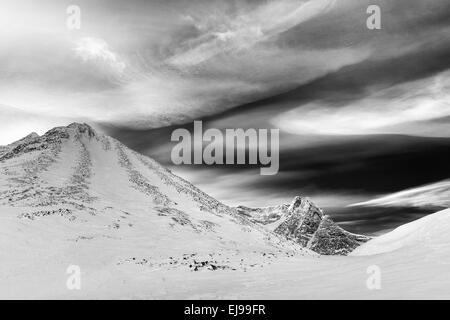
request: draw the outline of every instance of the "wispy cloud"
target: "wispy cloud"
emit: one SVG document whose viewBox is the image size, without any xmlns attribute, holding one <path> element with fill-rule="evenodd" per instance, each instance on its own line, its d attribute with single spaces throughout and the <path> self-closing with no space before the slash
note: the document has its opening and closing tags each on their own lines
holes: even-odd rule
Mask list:
<svg viewBox="0 0 450 320">
<path fill-rule="evenodd" d="M 81 2 L 82 22 L 80 31 L 68 31 L 64 19 L 66 13 L 64 5 L 55 6 L 45 1 L 31 13 L 27 11 L 26 16 L 30 24 L 14 27 L 11 31 L 16 37 L 9 37 L 0 47 L 8 49 L 0 53 L 3 58 L 0 62 L 3 72 L 0 78 L 0 103 L 22 108 L 36 114 L 60 116 L 141 128 L 157 127 L 186 122 L 222 111 L 256 99 L 263 98 L 312 80 L 347 65 L 364 60 L 371 53 L 366 46 L 328 48 L 327 50 L 299 49 L 280 46 L 276 43 L 277 37 L 297 25 L 318 17 L 334 8 L 332 0 L 302 1 L 286 0 L 248 3 L 242 2 L 233 8 L 231 4 L 225 3 L 217 10 L 217 3 L 205 2 L 187 4 L 155 3 L 152 7 L 138 1 L 131 18 L 127 12 L 102 10 L 88 2 Z M 22 8 L 28 8 L 29 4 L 22 0 L 18 4 L 3 8 L 6 16 L 20 14 Z M 104 27 L 110 19 L 106 14 L 116 16 L 119 26 Z M 174 16 L 168 9 L 171 5 L 180 9 Z M 44 25 L 36 24 L 39 19 L 46 20 Z M 60 12 L 60 20 L 53 18 Z"/>
<path fill-rule="evenodd" d="M 393 133 L 442 137 L 450 137 L 450 130 L 441 130 L 441 126 L 436 126 L 435 130 L 419 130 L 416 124 L 450 116 L 450 72 L 446 71 L 437 75 L 424 79 L 399 84 L 379 91 L 375 91 L 363 98 L 342 106 L 335 106 L 328 103 L 319 101 L 307 104 L 282 114 L 273 120 L 273 124 L 288 132 L 299 134 L 345 135 L 384 134 Z"/>
<path fill-rule="evenodd" d="M 374 207 L 378 206 L 383 207 L 410 207 L 429 208 L 427 207 L 436 208 L 446 208 L 450 207 L 450 180 L 445 180 L 439 182 L 405 190 L 367 201 L 354 204 L 352 206 L 358 207 L 363 206 Z"/>
<path fill-rule="evenodd" d="M 255 45 L 264 41 L 275 40 L 277 35 L 294 27 L 331 9 L 336 0 L 296 1 L 291 0 L 277 1 L 272 0 L 257 7 L 248 8 L 231 14 L 224 13 L 208 15 L 203 12 L 201 16 L 188 16 L 194 25 L 201 33 L 196 37 L 185 42 L 182 47 L 177 49 L 176 53 L 167 59 L 169 63 L 179 67 L 194 66 L 219 55 L 239 54 L 246 50 L 252 49 Z"/>
<path fill-rule="evenodd" d="M 76 44 L 73 50 L 75 51 L 76 55 L 80 57 L 84 62 L 89 62 L 93 61 L 97 63 L 100 63 L 108 68 L 110 68 L 115 74 L 120 75 L 125 71 L 126 65 L 110 47 L 106 41 L 102 39 L 90 37 L 84 37 L 76 41 Z"/>
</svg>

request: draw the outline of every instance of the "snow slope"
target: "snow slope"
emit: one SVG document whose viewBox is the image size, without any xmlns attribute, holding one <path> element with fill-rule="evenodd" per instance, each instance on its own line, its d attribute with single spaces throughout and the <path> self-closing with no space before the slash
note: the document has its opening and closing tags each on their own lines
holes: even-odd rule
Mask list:
<svg viewBox="0 0 450 320">
<path fill-rule="evenodd" d="M 444 247 L 447 247 L 450 242 L 450 208 L 403 225 L 388 233 L 372 240 L 355 249 L 351 255 L 371 255 L 400 250 L 426 250 L 428 254 L 433 251 L 442 251 Z"/>
</svg>

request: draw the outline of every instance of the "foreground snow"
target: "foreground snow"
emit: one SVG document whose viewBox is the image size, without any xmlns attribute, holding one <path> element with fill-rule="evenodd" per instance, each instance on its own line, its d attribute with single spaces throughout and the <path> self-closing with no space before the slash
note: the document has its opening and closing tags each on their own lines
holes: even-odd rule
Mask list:
<svg viewBox="0 0 450 320">
<path fill-rule="evenodd" d="M 434 299 L 450 299 L 450 244 L 448 232 L 450 211 L 448 210 L 430 216 L 407 227 L 370 241 L 355 252 L 355 256 L 320 256 L 305 252 L 283 251 L 268 253 L 264 250 L 217 248 L 207 253 L 197 249 L 198 243 L 177 248 L 156 246 L 146 241 L 144 233 L 138 236 L 112 231 L 76 240 L 78 232 L 66 229 L 58 230 L 63 223 L 57 219 L 33 226 L 22 224 L 18 225 L 7 219 L 2 218 L 1 237 L 0 298 L 48 298 L 69 299 L 92 298 L 137 299 L 217 299 L 411 299 L 415 298 Z M 79 265 L 82 272 L 82 290 L 68 290 L 66 286 L 68 265 Z M 367 269 L 373 265 L 379 266 L 381 273 L 381 290 L 368 290 L 366 283 L 368 278 Z M 206 267 L 195 271 L 188 266 L 196 261 L 213 260 L 235 268 L 212 270 Z M 182 260 L 188 251 L 196 256 L 187 255 L 187 261 Z M 172 256 L 167 256 L 169 250 Z"/>
</svg>

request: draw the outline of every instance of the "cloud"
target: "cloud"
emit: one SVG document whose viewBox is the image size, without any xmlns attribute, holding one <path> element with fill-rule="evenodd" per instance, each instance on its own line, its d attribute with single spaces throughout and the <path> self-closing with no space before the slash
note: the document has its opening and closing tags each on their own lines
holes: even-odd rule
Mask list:
<svg viewBox="0 0 450 320">
<path fill-rule="evenodd" d="M 218 55 L 234 54 L 251 49 L 260 42 L 272 40 L 278 35 L 301 23 L 326 12 L 334 5 L 335 0 L 296 1 L 291 0 L 277 1 L 272 0 L 256 7 L 247 8 L 234 14 L 229 14 L 225 12 L 221 15 L 204 13 L 200 16 L 188 16 L 192 22 L 202 32 L 197 38 L 187 40 L 182 47 L 177 50 L 175 54 L 167 59 L 168 63 L 180 67 L 196 66 Z"/>
<path fill-rule="evenodd" d="M 291 133 L 300 134 L 343 135 L 386 134 L 398 133 L 402 134 L 449 137 L 449 131 L 437 127 L 435 131 L 430 130 L 424 131 L 419 130 L 409 123 L 425 122 L 450 116 L 450 72 L 446 71 L 437 75 L 423 79 L 399 84 L 388 88 L 373 92 L 362 98 L 342 106 L 337 106 L 321 101 L 312 102 L 281 114 L 273 121 L 273 125 Z"/>
<path fill-rule="evenodd" d="M 0 45 L 9 49 L 0 53 L 0 66 L 4 72 L 0 77 L 0 103 L 17 107 L 36 114 L 58 116 L 139 128 L 151 128 L 183 123 L 214 114 L 288 89 L 367 58 L 370 53 L 367 48 L 357 46 L 353 48 L 341 47 L 324 50 L 284 48 L 276 43 L 277 37 L 294 26 L 317 17 L 333 8 L 334 1 L 299 1 L 285 0 L 247 4 L 243 2 L 233 10 L 229 4 L 221 3 L 222 9 L 217 10 L 218 3 L 156 3 L 154 8 L 140 2 L 136 5 L 142 10 L 133 9 L 133 16 L 107 7 L 103 10 L 87 2 L 80 3 L 82 19 L 80 32 L 67 30 L 64 20 L 47 19 L 46 24 L 28 32 L 26 24 L 14 29 L 15 36 Z M 50 17 L 60 10 L 63 18 L 66 13 L 64 5 L 55 6 L 46 2 L 31 15 L 30 28 L 34 28 L 39 16 Z M 117 18 L 121 28 L 109 24 L 105 12 Z M 17 16 L 21 6 L 5 8 Z M 180 8 L 178 16 L 170 13 L 167 7 Z M 173 63 L 177 59 L 188 59 L 193 58 L 188 64 Z M 196 52 L 206 55 L 196 66 Z M 150 14 L 149 18 L 143 22 L 145 14 Z"/>
<path fill-rule="evenodd" d="M 19 0 L 18 4 L 6 6 L 3 15 L 17 17 L 23 12 L 28 24 L 11 23 L 11 35 L 0 46 L 0 66 L 4 72 L 0 76 L 0 103 L 18 107 L 35 113 L 69 117 L 138 128 L 151 128 L 183 123 L 220 113 L 232 108 L 281 93 L 334 73 L 347 66 L 355 65 L 371 59 L 389 59 L 417 47 L 425 35 L 421 33 L 408 46 L 406 40 L 411 38 L 397 25 L 394 34 L 380 32 L 378 38 L 368 34 L 364 22 L 366 13 L 359 2 L 351 0 L 340 2 L 329 0 L 305 1 L 238 1 L 234 3 L 209 1 L 187 2 L 170 2 L 158 1 L 150 5 L 142 1 L 135 1 L 129 6 L 116 2 L 104 7 L 84 1 L 79 3 L 82 13 L 81 31 L 67 31 L 64 19 L 66 12 L 64 5 L 46 1 L 33 12 L 27 10 L 29 5 Z M 345 27 L 345 36 L 335 33 Z M 435 29 L 425 28 L 429 35 Z M 361 21 L 354 21 L 355 14 Z M 38 20 L 46 21 L 39 26 Z M 402 26 L 401 19 L 395 22 Z"/>
<path fill-rule="evenodd" d="M 450 207 L 450 180 L 444 180 L 439 182 L 405 190 L 367 201 L 354 204 L 350 206 L 357 207 L 407 207 L 430 208 L 446 208 Z"/>
<path fill-rule="evenodd" d="M 115 74 L 120 75 L 124 72 L 126 66 L 125 62 L 121 61 L 117 54 L 114 52 L 112 50 L 105 40 L 97 38 L 89 37 L 84 37 L 76 41 L 76 45 L 73 50 L 74 50 L 77 56 L 78 56 L 85 62 L 93 61 L 102 63 L 111 69 Z"/>
</svg>

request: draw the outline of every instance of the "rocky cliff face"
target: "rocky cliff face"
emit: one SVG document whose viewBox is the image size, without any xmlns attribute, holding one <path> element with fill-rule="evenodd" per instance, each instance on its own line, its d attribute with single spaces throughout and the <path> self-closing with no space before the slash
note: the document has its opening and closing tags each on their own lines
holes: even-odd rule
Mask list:
<svg viewBox="0 0 450 320">
<path fill-rule="evenodd" d="M 262 208 L 250 208 L 242 206 L 236 207 L 239 213 L 249 218 L 254 222 L 263 225 L 274 232 L 298 243 L 303 247 L 310 249 L 320 254 L 329 255 L 346 255 L 371 238 L 354 234 L 346 231 L 334 223 L 330 217 L 324 214 L 322 210 L 311 202 L 308 198 L 300 197 L 296 197 L 291 203 L 278 206 Z"/>
</svg>

